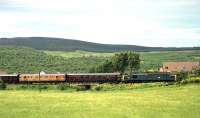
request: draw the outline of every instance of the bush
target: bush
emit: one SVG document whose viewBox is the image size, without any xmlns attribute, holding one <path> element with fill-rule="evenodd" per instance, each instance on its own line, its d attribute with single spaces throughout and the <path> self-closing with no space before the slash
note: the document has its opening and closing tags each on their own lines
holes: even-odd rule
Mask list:
<svg viewBox="0 0 200 118">
<path fill-rule="evenodd" d="M 189 79 L 181 81 L 181 84 L 185 84 L 194 83 L 200 83 L 200 78 L 193 78 Z"/>
<path fill-rule="evenodd" d="M 77 85 L 76 91 L 83 91 L 90 90 L 91 89 L 91 85 L 79 85 L 78 87 Z"/>
<path fill-rule="evenodd" d="M 195 74 L 196 76 L 200 76 L 200 68 L 199 68 L 195 70 Z"/>
<path fill-rule="evenodd" d="M 48 89 L 48 86 L 43 85 L 39 87 L 41 88 L 40 89 L 44 90 Z"/>
<path fill-rule="evenodd" d="M 26 84 L 22 85 L 17 85 L 17 88 L 14 89 L 25 90 L 39 90 L 37 89 L 42 90 L 47 90 L 48 89 L 48 85 L 35 85 L 29 84 Z"/>
<path fill-rule="evenodd" d="M 4 81 L 0 79 L 0 90 L 5 90 L 7 86 Z"/>
<path fill-rule="evenodd" d="M 29 88 L 25 85 L 20 85 L 18 88 L 23 90 Z"/>
<path fill-rule="evenodd" d="M 94 88 L 97 92 L 98 91 L 102 90 L 103 87 L 99 86 L 98 86 Z"/>
<path fill-rule="evenodd" d="M 61 83 L 57 85 L 57 88 L 60 90 L 66 90 L 69 86 L 63 83 Z"/>
<path fill-rule="evenodd" d="M 176 75 L 176 79 L 179 83 L 180 82 L 189 78 L 189 76 L 188 72 L 180 71 L 182 72 L 177 73 Z"/>
</svg>

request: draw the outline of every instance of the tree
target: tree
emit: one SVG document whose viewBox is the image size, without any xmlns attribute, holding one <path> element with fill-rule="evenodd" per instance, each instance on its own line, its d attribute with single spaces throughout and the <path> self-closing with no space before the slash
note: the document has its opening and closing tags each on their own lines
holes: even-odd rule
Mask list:
<svg viewBox="0 0 200 118">
<path fill-rule="evenodd" d="M 113 70 L 121 73 L 125 73 L 124 72 L 128 64 L 128 57 L 127 53 L 118 53 L 114 55 L 111 60 L 112 60 Z"/>
<path fill-rule="evenodd" d="M 130 76 L 132 74 L 133 70 L 138 70 L 140 67 L 140 55 L 136 53 L 132 52 L 128 52 L 128 68 L 129 66 Z"/>
<path fill-rule="evenodd" d="M 107 60 L 106 63 L 105 61 L 102 67 L 103 72 L 113 72 L 113 66 L 111 61 Z"/>
<path fill-rule="evenodd" d="M 127 68 L 128 70 L 128 67 L 130 71 L 130 75 L 134 69 L 135 70 L 139 69 L 140 65 L 140 55 L 136 53 L 132 52 L 123 52 L 121 53 L 116 53 L 111 59 L 106 61 L 102 64 L 95 67 L 90 70 L 90 72 L 117 72 L 124 73 Z"/>
<path fill-rule="evenodd" d="M 112 62 L 109 60 L 107 60 L 101 64 L 94 67 L 89 70 L 89 72 L 93 73 L 94 72 L 114 72 Z"/>
</svg>

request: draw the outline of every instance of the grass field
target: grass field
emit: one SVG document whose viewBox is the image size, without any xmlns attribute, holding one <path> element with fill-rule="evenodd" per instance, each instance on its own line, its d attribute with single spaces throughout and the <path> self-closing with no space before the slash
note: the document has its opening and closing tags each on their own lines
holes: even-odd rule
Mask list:
<svg viewBox="0 0 200 118">
<path fill-rule="evenodd" d="M 183 86 L 176 86 L 178 85 L 159 87 L 143 88 L 131 90 L 109 91 L 102 91 L 98 92 L 94 91 L 69 92 L 63 91 L 41 91 L 43 92 L 28 90 L 12 90 L 0 91 L 0 117 L 3 118 L 142 118 L 146 117 L 151 118 L 200 118 L 200 86 L 197 84 L 190 84 Z"/>
<path fill-rule="evenodd" d="M 88 57 L 92 56 L 99 57 L 109 57 L 115 54 L 113 53 L 108 53 L 94 52 L 90 52 L 78 50 L 76 51 L 67 51 L 69 52 L 61 51 L 44 51 L 45 53 L 53 56 L 61 56 L 66 58 L 81 57 Z"/>
</svg>

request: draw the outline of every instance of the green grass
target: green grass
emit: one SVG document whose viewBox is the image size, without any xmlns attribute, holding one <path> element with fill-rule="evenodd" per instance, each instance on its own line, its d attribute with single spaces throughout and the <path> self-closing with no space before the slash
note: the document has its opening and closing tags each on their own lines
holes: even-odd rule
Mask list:
<svg viewBox="0 0 200 118">
<path fill-rule="evenodd" d="M 15 91 L 15 90 L 0 91 L 0 117 L 3 118 L 142 118 L 146 117 L 155 118 L 200 118 L 200 86 L 197 84 L 190 84 L 183 86 L 173 86 L 157 87 L 138 89 L 129 90 L 123 91 L 119 90 L 114 92 L 110 91 L 103 91 L 99 92 L 89 91 L 76 92 L 56 91 L 44 91 L 40 92 L 27 90 L 28 91 L 19 90 Z"/>
<path fill-rule="evenodd" d="M 72 52 L 68 51 L 70 52 L 65 51 L 67 52 L 63 51 L 44 51 L 45 53 L 53 56 L 61 56 L 66 58 L 81 57 L 91 57 L 89 56 L 98 57 L 109 57 L 115 54 L 113 53 L 108 53 L 94 52 L 90 52 L 78 50 L 76 51 L 70 51 Z"/>
</svg>

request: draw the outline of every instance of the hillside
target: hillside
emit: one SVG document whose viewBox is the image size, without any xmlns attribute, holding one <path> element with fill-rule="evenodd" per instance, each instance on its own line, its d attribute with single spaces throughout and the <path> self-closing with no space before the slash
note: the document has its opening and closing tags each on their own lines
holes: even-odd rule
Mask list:
<svg viewBox="0 0 200 118">
<path fill-rule="evenodd" d="M 51 73 L 60 72 L 89 72 L 90 69 L 95 66 L 103 62 L 107 59 L 111 57 L 114 53 L 100 53 L 96 52 L 76 51 L 72 51 L 68 52 L 64 51 L 40 51 L 30 48 L 22 47 L 4 46 L 0 46 L 0 72 L 17 73 L 17 72 L 26 73 L 36 73 L 41 70 L 46 71 Z M 142 59 L 141 66 L 141 70 L 158 69 L 160 65 L 161 67 L 162 62 L 169 61 L 199 61 L 200 59 L 200 51 L 166 51 L 164 52 L 140 52 L 141 58 Z"/>
<path fill-rule="evenodd" d="M 107 58 L 103 57 L 78 57 L 74 57 L 67 59 L 63 57 L 59 56 L 52 56 L 45 53 L 44 52 L 29 48 L 21 47 L 0 46 L 0 71 L 5 71 L 8 73 L 37 73 L 40 71 L 45 71 L 51 73 L 62 72 L 66 73 L 67 72 L 88 72 L 90 68 L 102 62 Z"/>
<path fill-rule="evenodd" d="M 161 66 L 163 62 L 170 61 L 200 61 L 200 50 L 195 50 L 191 51 L 173 51 L 151 52 L 137 52 L 140 54 L 142 62 L 141 63 L 141 70 L 149 70 L 153 69 L 156 70 Z M 81 58 L 82 57 L 97 57 L 101 58 L 106 57 L 108 58 L 114 55 L 114 53 L 106 53 L 81 51 L 46 51 L 42 51 L 49 55 L 55 56 L 59 56 L 63 57 L 67 59 L 77 57 Z"/>
<path fill-rule="evenodd" d="M 42 50 L 61 51 L 67 51 L 80 50 L 96 52 L 111 52 L 126 51 L 130 50 L 135 51 L 174 51 L 179 50 L 177 51 L 186 50 L 200 50 L 200 47 L 192 48 L 171 48 L 153 47 L 148 47 L 132 45 L 119 45 L 101 44 L 88 42 L 76 40 L 66 39 L 56 38 L 38 37 L 19 37 L 15 38 L 0 38 L 0 45 L 6 46 L 4 45 L 15 46 L 23 46 L 33 48 L 38 50 Z"/>
</svg>

